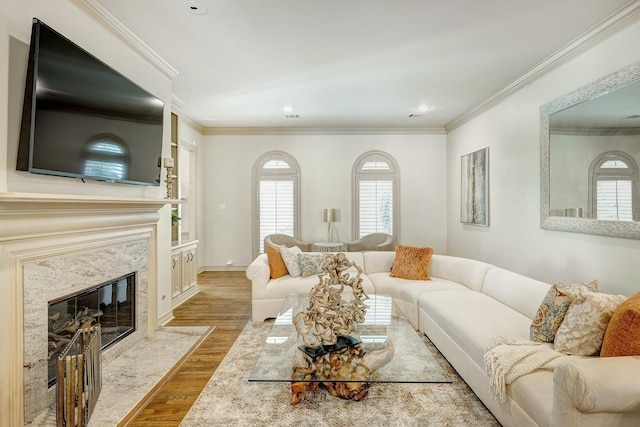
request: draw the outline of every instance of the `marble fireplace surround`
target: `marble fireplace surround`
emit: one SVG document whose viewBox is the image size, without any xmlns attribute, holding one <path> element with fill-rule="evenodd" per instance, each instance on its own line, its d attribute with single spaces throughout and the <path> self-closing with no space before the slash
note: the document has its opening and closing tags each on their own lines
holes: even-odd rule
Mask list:
<svg viewBox="0 0 640 427">
<path fill-rule="evenodd" d="M 157 304 L 156 287 L 148 284 L 156 282 L 158 210 L 168 201 L 161 199 L 133 199 L 6 193 L 0 193 L 0 280 L 3 297 L 0 308 L 9 312 L 0 328 L 3 341 L 2 358 L 9 360 L 9 385 L 0 392 L 4 401 L 9 401 L 11 425 L 21 425 L 30 421 L 51 403 L 54 395 L 47 388 L 47 335 L 48 301 L 86 289 L 131 272 L 136 272 L 136 331 L 102 353 L 106 364 L 157 328 Z"/>
</svg>

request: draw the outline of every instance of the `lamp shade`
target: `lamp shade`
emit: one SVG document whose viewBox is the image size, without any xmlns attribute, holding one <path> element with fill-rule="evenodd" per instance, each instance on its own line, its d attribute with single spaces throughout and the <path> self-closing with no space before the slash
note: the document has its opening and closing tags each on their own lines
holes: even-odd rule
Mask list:
<svg viewBox="0 0 640 427">
<path fill-rule="evenodd" d="M 334 208 L 324 208 L 326 209 L 322 209 L 322 221 L 331 223 L 332 222 L 337 222 L 338 210 Z"/>
</svg>

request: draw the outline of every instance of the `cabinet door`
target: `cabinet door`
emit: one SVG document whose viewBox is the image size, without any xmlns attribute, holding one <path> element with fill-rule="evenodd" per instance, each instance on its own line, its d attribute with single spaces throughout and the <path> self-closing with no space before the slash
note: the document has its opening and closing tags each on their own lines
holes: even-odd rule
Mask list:
<svg viewBox="0 0 640 427">
<path fill-rule="evenodd" d="M 182 293 L 182 259 L 181 252 L 174 252 L 171 257 L 172 275 L 172 296 L 175 297 Z"/>
<path fill-rule="evenodd" d="M 192 248 L 183 250 L 182 255 L 182 265 L 183 269 L 182 274 L 182 289 L 183 291 L 190 288 L 196 284 L 197 278 L 195 255 L 195 248 Z"/>
<path fill-rule="evenodd" d="M 190 254 L 189 273 L 189 286 L 195 286 L 197 283 L 197 264 L 196 260 L 197 250 L 196 248 L 193 248 L 189 250 Z"/>
</svg>

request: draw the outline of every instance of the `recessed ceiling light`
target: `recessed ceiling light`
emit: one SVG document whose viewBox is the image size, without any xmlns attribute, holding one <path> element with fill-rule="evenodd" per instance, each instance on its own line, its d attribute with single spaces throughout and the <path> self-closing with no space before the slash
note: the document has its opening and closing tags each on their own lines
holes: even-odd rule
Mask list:
<svg viewBox="0 0 640 427">
<path fill-rule="evenodd" d="M 283 108 L 283 110 L 285 113 L 289 113 L 293 112 L 293 107 L 289 105 L 285 105 Z"/>
<path fill-rule="evenodd" d="M 184 1 L 184 6 L 188 12 L 197 15 L 203 15 L 208 13 L 208 10 L 206 6 L 202 3 L 198 1 L 186 1 L 185 3 Z"/>
<path fill-rule="evenodd" d="M 422 104 L 415 110 L 420 113 L 425 113 L 429 111 L 433 110 L 433 107 L 425 104 Z"/>
</svg>

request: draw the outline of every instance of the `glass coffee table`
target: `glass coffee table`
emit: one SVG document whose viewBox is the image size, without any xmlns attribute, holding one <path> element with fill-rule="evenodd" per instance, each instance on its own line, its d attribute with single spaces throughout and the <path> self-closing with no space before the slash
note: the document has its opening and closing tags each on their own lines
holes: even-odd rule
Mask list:
<svg viewBox="0 0 640 427">
<path fill-rule="evenodd" d="M 306 308 L 310 299 L 304 295 L 290 294 L 286 299 L 273 325 L 250 376 L 248 381 L 277 382 L 292 382 L 292 405 L 304 399 L 305 390 L 316 390 L 322 384 L 332 395 L 355 400 L 366 396 L 366 391 L 374 383 L 450 383 L 450 379 L 433 356 L 417 332 L 405 318 L 396 315 L 392 298 L 388 296 L 372 295 L 364 302 L 369 306 L 365 319 L 350 336 L 360 341 L 355 347 L 337 355 L 325 355 L 322 362 L 302 351 L 300 347 L 304 344 L 293 323 L 295 315 Z M 316 375 L 321 369 L 330 370 L 330 374 Z M 341 390 L 334 390 L 337 385 Z"/>
</svg>

